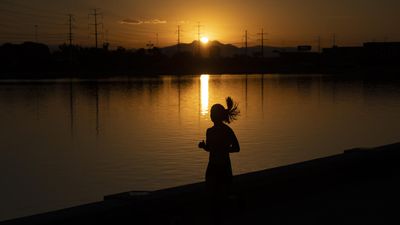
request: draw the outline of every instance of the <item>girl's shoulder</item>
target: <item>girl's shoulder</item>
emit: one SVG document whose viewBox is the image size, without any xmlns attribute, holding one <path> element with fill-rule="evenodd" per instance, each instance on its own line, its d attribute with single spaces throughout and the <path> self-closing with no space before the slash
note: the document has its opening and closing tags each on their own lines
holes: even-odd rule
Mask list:
<svg viewBox="0 0 400 225">
<path fill-rule="evenodd" d="M 229 132 L 233 132 L 232 128 L 228 126 L 228 125 L 224 123 L 224 124 L 218 126 L 214 126 L 207 129 L 207 132 L 219 131 L 224 130 Z"/>
<path fill-rule="evenodd" d="M 223 126 L 225 130 L 226 129 L 230 131 L 233 131 L 231 127 L 228 125 L 224 123 L 223 125 L 225 126 Z"/>
<path fill-rule="evenodd" d="M 213 131 L 214 129 L 215 131 L 214 127 L 209 127 L 211 128 L 207 128 L 206 133 L 209 133 Z"/>
</svg>

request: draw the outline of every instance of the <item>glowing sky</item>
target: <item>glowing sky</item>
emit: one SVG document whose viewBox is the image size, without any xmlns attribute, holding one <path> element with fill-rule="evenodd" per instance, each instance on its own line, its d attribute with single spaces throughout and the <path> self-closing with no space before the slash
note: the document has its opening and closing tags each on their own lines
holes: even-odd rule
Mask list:
<svg viewBox="0 0 400 225">
<path fill-rule="evenodd" d="M 197 22 L 201 23 L 201 33 L 210 39 L 241 46 L 243 42 L 244 30 L 249 30 L 249 45 L 256 45 L 259 38 L 258 34 L 262 27 L 267 34 L 265 43 L 269 45 L 284 46 L 291 46 L 299 44 L 307 44 L 316 45 L 319 35 L 323 46 L 330 46 L 335 32 L 338 45 L 357 45 L 367 41 L 395 41 L 400 39 L 400 32 L 398 28 L 400 1 L 396 0 L 243 0 L 205 0 L 199 1 L 177 0 L 70 0 L 0 0 L 0 42 L 19 42 L 27 40 L 33 41 L 37 38 L 41 42 L 56 44 L 66 42 L 68 30 L 68 13 L 74 14 L 74 23 L 73 30 L 75 43 L 85 45 L 94 45 L 94 27 L 88 24 L 94 23 L 94 18 L 88 15 L 96 7 L 102 14 L 98 20 L 104 24 L 99 26 L 101 43 L 106 39 L 112 46 L 139 47 L 144 47 L 150 42 L 157 44 L 157 32 L 159 46 L 163 46 L 175 44 L 177 39 L 177 25 L 181 26 L 181 42 L 190 42 L 197 38 Z"/>
</svg>

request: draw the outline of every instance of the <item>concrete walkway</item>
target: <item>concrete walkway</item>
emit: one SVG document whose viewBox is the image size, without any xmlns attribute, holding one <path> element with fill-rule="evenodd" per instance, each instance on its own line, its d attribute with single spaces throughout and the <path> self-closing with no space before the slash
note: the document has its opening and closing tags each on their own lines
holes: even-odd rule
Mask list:
<svg viewBox="0 0 400 225">
<path fill-rule="evenodd" d="M 233 194 L 224 204 L 218 212 L 218 224 L 400 224 L 400 220 L 397 215 L 397 205 L 399 205 L 400 157 L 400 143 L 368 149 L 354 149 L 346 151 L 342 154 L 271 169 L 235 176 Z M 215 213 L 210 212 L 211 204 L 204 190 L 204 183 L 197 183 L 178 187 L 151 192 L 139 191 L 106 196 L 104 201 L 62 210 L 3 222 L 3 224 L 139 224 L 216 224 Z"/>
</svg>

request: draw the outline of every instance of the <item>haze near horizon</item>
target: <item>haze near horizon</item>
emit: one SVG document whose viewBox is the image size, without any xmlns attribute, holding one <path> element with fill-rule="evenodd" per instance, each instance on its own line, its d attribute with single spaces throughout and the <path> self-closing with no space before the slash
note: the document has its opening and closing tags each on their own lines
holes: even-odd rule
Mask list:
<svg viewBox="0 0 400 225">
<path fill-rule="evenodd" d="M 0 0 L 0 43 L 17 43 L 25 41 L 35 41 L 55 45 L 69 42 L 70 23 L 73 43 L 85 46 L 93 46 L 95 29 L 93 24 L 97 23 L 99 42 L 109 42 L 112 47 L 121 46 L 129 48 L 138 48 L 145 47 L 150 43 L 161 47 L 176 44 L 177 40 L 178 26 L 180 27 L 180 41 L 188 43 L 198 39 L 198 34 L 209 39 L 241 46 L 243 42 L 244 31 L 248 29 L 248 37 L 249 45 L 257 45 L 260 39 L 261 28 L 265 33 L 265 44 L 273 46 L 293 46 L 303 44 L 316 45 L 319 36 L 322 42 L 322 47 L 331 46 L 335 34 L 337 44 L 342 46 L 359 45 L 368 41 L 394 41 L 399 40 L 400 34 L 396 29 L 400 16 L 396 11 L 400 6 L 400 2 L 393 0 L 373 0 L 369 1 L 353 0 L 346 1 L 312 0 L 299 1 L 291 0 L 278 1 L 274 0 L 267 1 L 255 0 L 244 1 L 234 0 L 225 0 L 213 1 L 209 0 L 197 1 L 172 0 L 168 1 L 159 0 L 137 1 L 122 0 L 110 1 L 102 0 L 98 1 L 90 0 L 74 1 L 58 0 L 38 0 L 34 2 L 26 0 Z M 68 14 L 72 14 L 71 21 Z"/>
</svg>

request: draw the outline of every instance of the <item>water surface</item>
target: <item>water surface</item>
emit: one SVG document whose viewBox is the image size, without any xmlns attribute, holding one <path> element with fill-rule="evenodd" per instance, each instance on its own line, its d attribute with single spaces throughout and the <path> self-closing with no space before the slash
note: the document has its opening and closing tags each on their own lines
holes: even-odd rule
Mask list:
<svg viewBox="0 0 400 225">
<path fill-rule="evenodd" d="M 205 130 L 212 125 L 209 116 L 209 108 L 216 103 L 224 103 L 225 97 L 230 96 L 239 103 L 241 114 L 238 120 L 231 124 L 240 142 L 242 152 L 231 155 L 234 174 L 239 174 L 340 153 L 346 148 L 375 146 L 399 141 L 400 125 L 400 82 L 394 79 L 376 80 L 327 76 L 261 75 L 204 75 L 179 77 L 167 76 L 156 78 L 114 79 L 97 81 L 78 80 L 20 81 L 0 81 L 0 171 L 2 180 L 0 186 L 0 220 L 33 214 L 100 200 L 104 195 L 133 190 L 154 190 L 203 180 L 208 158 L 207 153 L 197 148 L 197 143 L 205 137 Z"/>
</svg>

